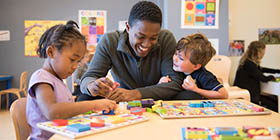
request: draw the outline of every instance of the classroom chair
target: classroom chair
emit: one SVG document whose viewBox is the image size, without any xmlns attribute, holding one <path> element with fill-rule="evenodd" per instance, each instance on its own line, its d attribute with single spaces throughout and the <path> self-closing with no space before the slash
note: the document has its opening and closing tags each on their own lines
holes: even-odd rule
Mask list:
<svg viewBox="0 0 280 140">
<path fill-rule="evenodd" d="M 22 72 L 20 78 L 20 87 L 18 88 L 13 88 L 2 90 L 0 92 L 0 107 L 1 105 L 1 96 L 5 94 L 7 94 L 6 97 L 6 109 L 8 109 L 9 103 L 9 98 L 8 93 L 10 93 L 15 94 L 18 98 L 22 98 L 21 97 L 20 93 L 24 93 L 25 98 L 27 95 L 27 75 L 28 73 L 26 72 Z"/>
<path fill-rule="evenodd" d="M 242 89 L 236 86 L 230 86 L 229 81 L 230 71 L 231 65 L 231 61 L 229 57 L 227 56 L 219 55 L 215 55 L 209 62 L 205 67 L 208 71 L 212 72 L 217 78 L 224 86 L 226 90 L 227 90 L 229 95 L 229 99 L 244 99 L 248 101 L 250 101 L 250 94 L 248 90 L 246 89 Z"/>
<path fill-rule="evenodd" d="M 27 98 L 20 98 L 18 99 L 12 103 L 10 110 L 10 114 L 12 118 L 17 140 L 25 140 L 29 138 L 29 135 L 31 131 L 31 127 L 30 126 L 27 122 L 26 115 L 26 106 Z"/>
</svg>

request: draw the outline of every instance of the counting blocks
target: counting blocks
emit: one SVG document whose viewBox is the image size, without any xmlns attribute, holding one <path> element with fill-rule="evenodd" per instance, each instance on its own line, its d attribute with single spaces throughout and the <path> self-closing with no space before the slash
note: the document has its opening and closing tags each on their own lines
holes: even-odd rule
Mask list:
<svg viewBox="0 0 280 140">
<path fill-rule="evenodd" d="M 74 124 L 66 126 L 66 129 L 74 132 L 81 132 L 86 131 L 91 129 L 89 125 L 77 124 Z"/>
</svg>

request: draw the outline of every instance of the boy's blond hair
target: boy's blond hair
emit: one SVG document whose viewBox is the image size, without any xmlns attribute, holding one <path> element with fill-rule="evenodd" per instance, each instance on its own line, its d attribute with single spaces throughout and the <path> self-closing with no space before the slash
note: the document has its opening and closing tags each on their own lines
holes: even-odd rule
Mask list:
<svg viewBox="0 0 280 140">
<path fill-rule="evenodd" d="M 201 64 L 201 67 L 204 67 L 211 59 L 216 53 L 215 49 L 212 47 L 211 42 L 209 42 L 206 36 L 200 33 L 195 33 L 197 34 L 192 34 L 184 37 L 179 40 L 176 47 L 176 50 L 181 51 L 179 52 L 184 51 L 184 54 L 190 53 L 190 60 L 194 65 Z"/>
</svg>

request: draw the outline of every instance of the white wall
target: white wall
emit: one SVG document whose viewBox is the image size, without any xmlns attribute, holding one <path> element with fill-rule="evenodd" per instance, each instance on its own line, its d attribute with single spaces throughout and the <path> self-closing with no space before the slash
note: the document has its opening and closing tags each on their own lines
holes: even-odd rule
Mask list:
<svg viewBox="0 0 280 140">
<path fill-rule="evenodd" d="M 245 51 L 248 45 L 251 41 L 258 40 L 258 28 L 280 28 L 280 0 L 229 0 L 229 40 L 245 40 Z M 265 56 L 262 60 L 261 66 L 280 69 L 280 62 L 279 58 L 280 50 L 280 44 L 276 45 L 267 45 L 266 50 Z M 231 57 L 232 63 L 231 73 L 230 78 L 230 84 L 233 84 L 234 79 L 236 71 L 239 61 L 240 57 Z"/>
</svg>

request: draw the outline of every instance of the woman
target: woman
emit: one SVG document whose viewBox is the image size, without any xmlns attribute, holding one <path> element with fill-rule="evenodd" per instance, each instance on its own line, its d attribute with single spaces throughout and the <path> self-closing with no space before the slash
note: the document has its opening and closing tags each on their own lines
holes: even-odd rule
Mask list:
<svg viewBox="0 0 280 140">
<path fill-rule="evenodd" d="M 273 75 L 266 76 L 262 73 L 280 73 L 280 70 L 273 69 L 261 67 L 260 64 L 261 60 L 263 57 L 265 53 L 265 48 L 266 48 L 265 44 L 259 41 L 254 41 L 252 42 L 251 42 L 246 51 L 243 55 L 240 60 L 239 66 L 237 71 L 234 83 L 235 86 L 249 90 L 251 98 L 251 102 L 255 103 L 256 104 L 263 105 L 261 102 L 262 98 L 261 100 L 260 91 L 261 93 L 260 86 L 260 82 L 266 82 L 276 80 L 276 79 Z M 274 99 L 277 100 L 277 98 Z M 277 106 L 277 101 L 276 104 Z"/>
</svg>

